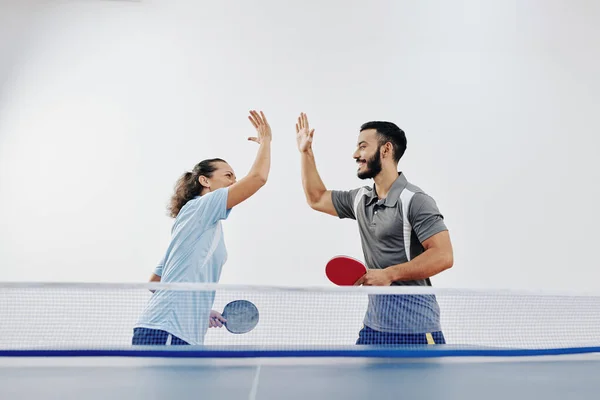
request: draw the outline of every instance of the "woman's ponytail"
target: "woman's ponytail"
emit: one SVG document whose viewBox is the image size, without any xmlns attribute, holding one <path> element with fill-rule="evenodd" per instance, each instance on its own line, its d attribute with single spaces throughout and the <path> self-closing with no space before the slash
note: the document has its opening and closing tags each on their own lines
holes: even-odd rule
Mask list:
<svg viewBox="0 0 600 400">
<path fill-rule="evenodd" d="M 186 203 L 195 197 L 201 195 L 203 187 L 198 180 L 200 176 L 212 177 L 213 172 L 216 170 L 215 163 L 218 162 L 224 162 L 224 160 L 215 157 L 214 159 L 204 160 L 195 166 L 192 172 L 186 172 L 176 181 L 174 193 L 172 196 L 168 209 L 170 217 L 175 218 Z"/>
</svg>

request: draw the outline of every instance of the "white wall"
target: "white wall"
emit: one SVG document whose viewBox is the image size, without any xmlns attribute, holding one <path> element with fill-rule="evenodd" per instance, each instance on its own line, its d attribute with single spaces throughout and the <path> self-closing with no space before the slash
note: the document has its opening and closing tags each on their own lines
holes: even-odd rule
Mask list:
<svg viewBox="0 0 600 400">
<path fill-rule="evenodd" d="M 0 281 L 146 281 L 168 241 L 171 222 L 164 210 L 177 176 L 203 158 L 224 156 L 242 176 L 251 165 L 257 147 L 245 139 L 254 132 L 246 117 L 249 108 L 265 110 L 274 130 L 272 175 L 267 187 L 232 213 L 225 226 L 229 257 L 221 282 L 278 285 L 328 285 L 322 269 L 332 255 L 343 253 L 362 257 L 356 224 L 313 212 L 304 203 L 293 127 L 298 113 L 305 110 L 316 130 L 315 150 L 320 173 L 329 188 L 352 188 L 365 183 L 356 178 L 352 154 L 360 124 L 371 119 L 393 120 L 408 133 L 408 151 L 400 166 L 410 180 L 432 194 L 443 211 L 455 246 L 456 266 L 433 280 L 438 287 L 599 289 L 600 276 L 596 257 L 600 167 L 597 157 L 600 95 L 600 3 L 592 1 L 383 1 L 213 2 L 155 0 L 136 3 L 91 1 L 45 2 L 22 26 L 23 45 L 1 47 L 0 143 Z M 12 43 L 3 30 L 1 43 Z"/>
</svg>

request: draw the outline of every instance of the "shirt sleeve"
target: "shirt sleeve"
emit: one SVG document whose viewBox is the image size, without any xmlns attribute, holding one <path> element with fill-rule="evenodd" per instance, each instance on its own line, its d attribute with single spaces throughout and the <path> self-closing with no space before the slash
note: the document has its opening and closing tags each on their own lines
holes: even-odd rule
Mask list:
<svg viewBox="0 0 600 400">
<path fill-rule="evenodd" d="M 154 272 L 155 275 L 162 277 L 164 270 L 168 253 L 169 252 L 165 252 L 155 267 Z"/>
<path fill-rule="evenodd" d="M 227 219 L 231 210 L 232 209 L 227 209 L 228 188 L 221 188 L 212 192 L 205 194 L 205 203 L 203 206 L 203 211 L 201 217 L 202 221 L 210 225 L 222 220 Z"/>
<path fill-rule="evenodd" d="M 413 229 L 421 243 L 437 233 L 447 230 L 443 216 L 439 210 L 436 203 L 432 197 L 423 193 L 416 193 L 412 199 L 409 208 L 408 217 Z"/>
<path fill-rule="evenodd" d="M 154 273 L 155 275 L 160 276 L 162 277 L 165 261 L 166 256 L 163 256 L 163 257 L 160 261 L 155 268 Z"/>
<path fill-rule="evenodd" d="M 354 207 L 354 202 L 358 192 L 362 189 L 358 188 L 359 189 L 354 189 L 345 191 L 339 190 L 332 190 L 331 194 L 332 198 L 332 202 L 335 209 L 340 219 L 350 218 L 355 220 L 356 218 Z"/>
</svg>

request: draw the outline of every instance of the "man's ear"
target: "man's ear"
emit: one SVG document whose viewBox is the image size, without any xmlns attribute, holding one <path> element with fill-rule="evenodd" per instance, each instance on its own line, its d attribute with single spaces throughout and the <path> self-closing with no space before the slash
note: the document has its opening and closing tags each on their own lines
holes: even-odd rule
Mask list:
<svg viewBox="0 0 600 400">
<path fill-rule="evenodd" d="M 392 156 L 393 152 L 393 147 L 391 143 L 392 142 L 387 142 L 382 146 L 381 147 L 381 152 L 382 152 L 381 156 Z"/>
</svg>

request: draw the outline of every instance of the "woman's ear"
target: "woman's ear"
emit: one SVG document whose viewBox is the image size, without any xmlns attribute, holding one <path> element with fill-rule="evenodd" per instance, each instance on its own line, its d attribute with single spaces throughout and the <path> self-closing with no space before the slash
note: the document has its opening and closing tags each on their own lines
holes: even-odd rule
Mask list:
<svg viewBox="0 0 600 400">
<path fill-rule="evenodd" d="M 210 188 L 210 184 L 207 177 L 202 175 L 200 175 L 198 179 L 199 183 L 204 187 L 206 188 Z"/>
</svg>

